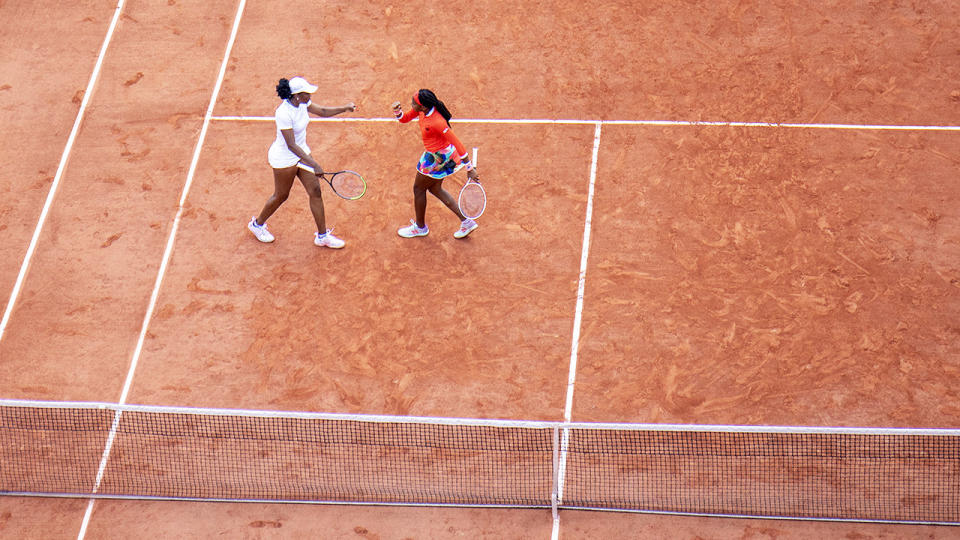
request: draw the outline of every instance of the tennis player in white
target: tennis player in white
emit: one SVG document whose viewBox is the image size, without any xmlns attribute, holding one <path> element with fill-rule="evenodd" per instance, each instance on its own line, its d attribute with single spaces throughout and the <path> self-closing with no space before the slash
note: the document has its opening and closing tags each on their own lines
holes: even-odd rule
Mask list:
<svg viewBox="0 0 960 540">
<path fill-rule="evenodd" d="M 276 131 L 277 135 L 268 152 L 268 160 L 274 172 L 274 192 L 268 200 L 258 216 L 253 217 L 247 227 L 260 242 L 274 242 L 274 236 L 267 230 L 266 222 L 288 197 L 295 178 L 299 178 L 309 196 L 309 205 L 317 226 L 314 242 L 317 246 L 339 249 L 346 243 L 332 234 L 332 229 L 326 229 L 323 200 L 318 174 L 323 174 L 323 169 L 314 158 L 306 141 L 306 131 L 310 114 L 323 117 L 329 117 L 357 110 L 354 102 L 340 107 L 317 106 L 311 103 L 311 96 L 318 88 L 301 77 L 289 79 L 280 79 L 275 91 L 282 100 L 275 113 Z"/>
</svg>

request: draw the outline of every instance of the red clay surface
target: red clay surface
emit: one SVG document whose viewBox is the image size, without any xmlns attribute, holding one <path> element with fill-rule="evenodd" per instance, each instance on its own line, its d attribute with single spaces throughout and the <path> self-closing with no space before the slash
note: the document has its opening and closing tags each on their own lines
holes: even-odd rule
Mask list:
<svg viewBox="0 0 960 540">
<path fill-rule="evenodd" d="M 956 184 L 960 155 L 954 134 L 929 134 L 723 128 L 678 129 L 605 126 L 598 172 L 591 264 L 588 274 L 574 416 L 582 420 L 682 423 L 914 427 L 956 427 L 960 422 L 957 380 L 960 373 L 960 191 Z M 635 248 L 622 249 L 627 236 Z"/>
<path fill-rule="evenodd" d="M 15 311 L 0 346 L 8 374 L 2 392 L 8 398 L 25 398 L 116 401 L 119 397 L 185 178 L 229 30 L 221 20 L 223 8 L 208 6 L 172 6 L 154 10 L 149 3 L 129 2 L 104 62 L 96 98 L 92 101 L 54 205 L 48 217 Z M 28 215 L 19 218 L 30 235 Z M 144 42 L 156 47 L 147 57 Z"/>
<path fill-rule="evenodd" d="M 955 133 L 605 126 L 601 138 L 573 420 L 716 423 L 957 427 L 960 227 L 960 156 Z M 343 252 L 321 251 L 310 244 L 313 227 L 300 186 L 269 224 L 279 240 L 268 247 L 255 242 L 243 226 L 272 189 L 265 153 L 274 132 L 271 122 L 212 122 L 128 399 L 129 403 L 554 420 L 563 416 L 594 126 L 456 125 L 465 144 L 477 147 L 492 203 L 480 229 L 465 242 L 450 237 L 456 222 L 434 199 L 428 205 L 429 238 L 403 241 L 393 232 L 411 217 L 412 165 L 420 150 L 415 127 L 389 124 L 313 124 L 309 139 L 322 164 L 361 169 L 372 187 L 362 202 L 326 199 L 330 223 L 349 244 Z M 447 5 L 419 2 L 397 5 L 339 0 L 291 15 L 287 5 L 252 1 L 246 7 L 215 111 L 218 115 L 272 116 L 276 79 L 300 73 L 323 86 L 314 99 L 324 104 L 359 103 L 357 116 L 386 117 L 389 103 L 431 86 L 460 118 L 642 119 L 960 125 L 959 8 L 955 3 L 821 5 L 782 2 L 647 6 L 615 1 L 585 13 L 582 4 L 474 2 L 451 20 Z M 126 6 L 9 325 L 0 339 L 3 398 L 116 401 L 120 396 L 237 7 L 230 3 L 133 1 Z M 0 102 L 1 218 L 6 248 L 0 264 L 0 300 L 8 300 L 115 5 L 87 0 L 80 5 L 0 3 Z M 86 538 L 151 537 L 547 538 L 550 512 L 98 501 Z M 950 528 L 735 520 L 562 512 L 561 538 L 952 538 Z M 0 498 L 0 537 L 76 538 L 87 500 Z M 449 21 L 440 32 L 423 34 L 422 20 Z"/>
<path fill-rule="evenodd" d="M 51 183 L 55 175 L 85 89 L 113 11 L 110 1 L 90 2 L 57 5 L 57 17 L 49 17 L 51 2 L 33 2 L 13 6 L 6 2 L 0 5 L 3 22 L 2 40 L 4 53 L 0 59 L 0 112 L 3 122 L 3 143 L 0 147 L 0 161 L 4 167 L 0 186 L 0 231 L 6 239 L 0 265 L 0 302 L 6 306 Z M 37 22 L 44 18 L 44 32 L 37 32 Z M 43 121 L 37 120 L 36 110 L 43 110 Z M 56 39 L 69 32 L 71 40 Z"/>
<path fill-rule="evenodd" d="M 452 237 L 459 221 L 435 200 L 428 205 L 429 237 L 404 242 L 395 232 L 412 218 L 412 162 L 418 155 L 415 127 L 386 124 L 363 125 L 325 124 L 313 126 L 315 144 L 330 148 L 326 162 L 345 168 L 360 168 L 365 145 L 385 151 L 384 162 L 362 167 L 371 181 L 364 199 L 351 203 L 327 196 L 328 222 L 349 246 L 340 253 L 316 249 L 312 243 L 313 225 L 301 187 L 269 222 L 278 240 L 269 246 L 251 242 L 245 224 L 270 193 L 270 171 L 256 160 L 273 129 L 268 124 L 218 124 L 209 135 L 210 156 L 201 162 L 174 256 L 131 394 L 131 402 L 276 409 L 363 413 L 561 420 L 582 234 L 546 217 L 555 211 L 570 216 L 572 223 L 585 214 L 587 182 L 553 182 L 574 170 L 589 171 L 592 126 L 524 126 L 498 135 L 493 127 L 464 127 L 463 138 L 490 141 L 481 158 L 491 169 L 490 206 L 482 227 L 485 236 L 458 241 Z M 558 156 L 520 184 L 496 180 L 522 176 L 519 166 L 502 157 L 531 138 Z M 532 183 L 545 194 L 518 206 L 503 202 L 519 200 Z M 232 170 L 237 154 L 216 149 L 256 149 L 241 154 L 249 167 Z"/>
</svg>

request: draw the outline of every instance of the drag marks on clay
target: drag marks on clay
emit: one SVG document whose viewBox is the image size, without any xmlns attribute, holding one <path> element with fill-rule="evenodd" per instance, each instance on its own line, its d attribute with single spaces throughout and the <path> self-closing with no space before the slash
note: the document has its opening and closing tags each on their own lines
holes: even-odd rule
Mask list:
<svg viewBox="0 0 960 540">
<path fill-rule="evenodd" d="M 202 279 L 199 277 L 194 277 L 187 286 L 187 291 L 213 295 L 232 295 L 233 291 L 229 289 L 217 289 L 205 287 L 201 285 Z M 227 311 L 233 311 L 232 307 Z"/>
<path fill-rule="evenodd" d="M 124 86 L 129 87 L 134 85 L 138 83 L 145 75 L 141 72 L 137 72 L 131 79 L 126 80 L 123 84 Z"/>
<path fill-rule="evenodd" d="M 37 172 L 42 176 L 37 181 L 30 185 L 30 189 L 35 190 L 48 190 L 50 185 L 54 181 L 54 176 L 49 175 L 46 171 L 42 170 Z"/>
<path fill-rule="evenodd" d="M 95 180 L 100 183 L 110 184 L 114 184 L 120 186 L 125 185 L 125 180 L 117 176 L 110 175 L 105 177 L 99 177 Z"/>
<path fill-rule="evenodd" d="M 250 523 L 249 526 L 252 528 L 276 528 L 274 529 L 282 528 L 282 523 L 278 521 L 270 521 L 258 520 Z"/>
<path fill-rule="evenodd" d="M 181 123 L 186 119 L 193 119 L 198 122 L 202 121 L 202 117 L 200 115 L 193 113 L 181 113 L 170 114 L 167 118 L 167 123 L 177 130 L 181 129 Z"/>
<path fill-rule="evenodd" d="M 105 248 L 109 247 L 124 234 L 121 232 L 110 236 L 109 238 L 100 245 L 101 248 Z"/>
</svg>

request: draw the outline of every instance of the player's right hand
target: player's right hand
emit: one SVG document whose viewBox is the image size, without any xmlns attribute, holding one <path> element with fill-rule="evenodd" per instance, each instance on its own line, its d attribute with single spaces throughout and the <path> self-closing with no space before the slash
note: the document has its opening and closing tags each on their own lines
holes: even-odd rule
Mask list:
<svg viewBox="0 0 960 540">
<path fill-rule="evenodd" d="M 396 111 L 401 109 L 401 104 L 399 101 L 395 101 L 392 105 L 392 109 Z"/>
</svg>

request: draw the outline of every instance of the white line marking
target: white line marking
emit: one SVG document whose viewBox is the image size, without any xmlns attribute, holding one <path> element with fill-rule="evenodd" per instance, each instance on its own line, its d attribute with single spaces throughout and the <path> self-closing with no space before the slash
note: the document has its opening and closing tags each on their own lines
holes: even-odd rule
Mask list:
<svg viewBox="0 0 960 540">
<path fill-rule="evenodd" d="M 164 275 L 169 263 L 186 200 L 188 196 L 219 92 L 222 85 L 226 70 L 245 6 L 245 0 L 240 0 L 231 32 L 222 61 L 216 83 L 213 89 L 200 134 L 197 141 L 179 203 L 169 235 L 136 346 L 118 404 L 125 404 L 142 351 L 148 327 L 156 305 Z M 96 494 L 101 483 L 123 411 L 117 411 L 102 455 L 92 492 Z M 95 500 L 90 498 L 78 539 L 83 540 Z"/>
<path fill-rule="evenodd" d="M 29 247 L 23 263 L 2 321 L 0 321 L 0 340 L 1 340 L 28 266 L 36 246 L 42 227 L 58 186 L 87 105 L 93 93 L 95 83 L 99 76 L 108 46 L 111 41 L 124 6 L 126 0 L 119 0 L 97 59 L 94 69 L 83 96 L 78 114 L 68 140 L 66 148 L 60 163 Z M 89 499 L 78 534 L 78 540 L 83 540 L 91 518 L 94 503 L 94 499 Z"/>
<path fill-rule="evenodd" d="M 960 131 L 960 126 L 942 125 L 888 125 L 866 124 L 820 124 L 728 121 L 683 121 L 661 120 L 588 120 L 566 119 L 467 119 L 455 118 L 451 121 L 458 123 L 495 124 L 524 124 L 605 125 L 666 126 L 693 127 L 750 127 L 861 130 L 924 131 Z M 329 117 L 331 118 L 311 118 L 311 122 L 332 122 L 336 123 L 365 122 L 396 122 L 395 118 Z M 273 122 L 275 117 L 258 116 L 215 116 L 210 119 L 216 121 Z"/>
<path fill-rule="evenodd" d="M 571 423 L 574 390 L 576 377 L 579 343 L 582 320 L 586 273 L 589 254 L 593 206 L 602 124 L 598 121 L 595 125 L 595 130 L 590 171 L 587 204 L 585 220 L 575 313 L 573 328 L 566 400 L 564 412 L 564 423 Z M 561 438 L 557 496 L 558 504 L 562 504 L 570 429 L 564 429 Z M 556 540 L 559 536 L 560 521 L 558 516 L 553 523 L 553 529 L 552 538 Z"/>
<path fill-rule="evenodd" d="M 78 540 L 83 540 L 91 517 L 95 499 L 89 499 L 82 521 L 80 530 L 78 534 Z"/>
<path fill-rule="evenodd" d="M 595 129 L 588 189 L 588 194 L 580 266 L 573 332 L 571 348 L 570 365 L 564 417 L 564 422 L 571 422 L 572 414 L 573 394 L 576 372 L 585 287 L 585 282 L 590 245 L 593 205 L 602 125 L 597 123 Z"/>
<path fill-rule="evenodd" d="M 87 106 L 92 95 L 101 70 L 104 58 L 121 13 L 125 0 L 119 0 L 112 19 L 103 42 L 91 76 L 85 89 L 75 121 L 69 135 L 56 172 L 27 250 L 25 254 L 16 280 L 0 323 L 0 340 L 2 340 L 5 329 L 9 322 L 15 304 L 20 292 L 38 243 L 43 227 L 59 186 L 73 146 L 84 117 Z"/>
<path fill-rule="evenodd" d="M 789 123 L 747 122 L 728 122 L 718 121 L 714 122 L 694 121 L 609 120 L 601 122 L 610 125 L 634 125 L 657 126 L 687 126 L 734 127 L 754 127 L 787 128 L 866 130 L 943 131 L 960 131 L 960 126 L 908 125 L 882 125 L 860 124 L 823 124 Z"/>
</svg>

